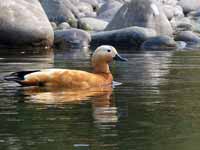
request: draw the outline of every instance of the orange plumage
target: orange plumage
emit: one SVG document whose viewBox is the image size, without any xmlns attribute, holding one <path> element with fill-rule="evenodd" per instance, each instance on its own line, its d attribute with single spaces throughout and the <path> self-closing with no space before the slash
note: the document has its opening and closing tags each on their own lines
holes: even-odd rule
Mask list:
<svg viewBox="0 0 200 150">
<path fill-rule="evenodd" d="M 75 88 L 81 88 L 79 89 L 102 86 L 111 84 L 113 79 L 112 75 L 109 69 L 108 63 L 112 61 L 114 59 L 123 61 L 127 60 L 119 55 L 114 47 L 105 45 L 97 48 L 94 53 L 92 57 L 92 65 L 94 69 L 94 73 L 90 73 L 85 71 L 76 70 L 62 69 L 47 69 L 35 71 L 27 71 L 17 72 L 5 77 L 6 80 L 14 81 L 24 86 L 46 86 L 54 87 Z"/>
</svg>

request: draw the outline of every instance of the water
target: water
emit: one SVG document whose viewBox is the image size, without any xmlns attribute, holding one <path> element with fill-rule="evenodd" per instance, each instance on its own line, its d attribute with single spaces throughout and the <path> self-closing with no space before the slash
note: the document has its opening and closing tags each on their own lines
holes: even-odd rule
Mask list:
<svg viewBox="0 0 200 150">
<path fill-rule="evenodd" d="M 10 72 L 29 69 L 52 68 L 52 67 L 67 68 L 90 70 L 90 57 L 91 51 L 75 49 L 63 52 L 64 51 L 40 51 L 30 54 L 25 51 L 22 52 L 8 53 L 6 49 L 0 56 L 0 149 L 5 150 L 103 150 L 169 150 L 173 149 L 178 150 L 198 150 L 200 137 L 200 51 L 158 52 L 134 52 L 119 50 L 123 56 L 128 58 L 129 62 L 115 63 L 111 66 L 115 81 L 123 83 L 113 88 L 85 90 L 80 91 L 62 90 L 52 90 L 33 88 L 24 88 L 20 87 L 15 83 L 2 81 L 2 77 Z"/>
</svg>

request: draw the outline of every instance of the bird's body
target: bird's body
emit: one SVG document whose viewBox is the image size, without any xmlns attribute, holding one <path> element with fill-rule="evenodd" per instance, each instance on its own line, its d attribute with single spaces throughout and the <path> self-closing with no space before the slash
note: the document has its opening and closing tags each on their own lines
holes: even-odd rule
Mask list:
<svg viewBox="0 0 200 150">
<path fill-rule="evenodd" d="M 28 74 L 24 76 L 24 80 L 20 81 L 21 83 L 22 84 L 28 86 L 52 86 L 56 87 L 75 88 L 87 88 L 96 86 L 100 86 L 107 85 L 112 83 L 112 74 L 110 73 L 101 73 L 95 74 L 97 73 L 91 73 L 84 71 L 77 70 L 61 69 L 45 69 L 39 71 Z"/>
<path fill-rule="evenodd" d="M 85 71 L 78 70 L 62 69 L 48 69 L 32 71 L 22 71 L 13 73 L 10 75 L 5 77 L 6 80 L 14 81 L 22 85 L 23 86 L 43 86 L 54 87 L 75 88 L 84 89 L 92 87 L 96 87 L 113 84 L 112 83 L 113 79 L 113 77 L 109 69 L 108 63 L 112 61 L 114 57 L 118 59 L 119 60 L 123 61 L 127 60 L 119 56 L 116 50 L 111 46 L 102 46 L 98 48 L 97 48 L 92 57 L 92 65 L 94 69 L 94 73 L 90 73 Z"/>
</svg>

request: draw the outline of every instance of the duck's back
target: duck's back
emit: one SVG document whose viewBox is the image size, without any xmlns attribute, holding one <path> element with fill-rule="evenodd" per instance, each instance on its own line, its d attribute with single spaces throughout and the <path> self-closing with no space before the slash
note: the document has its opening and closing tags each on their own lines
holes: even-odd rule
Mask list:
<svg viewBox="0 0 200 150">
<path fill-rule="evenodd" d="M 53 86 L 57 87 L 76 88 L 87 88 L 91 87 L 104 85 L 113 83 L 112 82 L 112 75 L 110 74 L 96 74 L 83 71 L 76 70 L 62 69 L 43 69 L 45 70 L 41 70 L 30 73 L 24 75 L 23 80 L 18 81 L 20 84 L 28 86 Z"/>
</svg>

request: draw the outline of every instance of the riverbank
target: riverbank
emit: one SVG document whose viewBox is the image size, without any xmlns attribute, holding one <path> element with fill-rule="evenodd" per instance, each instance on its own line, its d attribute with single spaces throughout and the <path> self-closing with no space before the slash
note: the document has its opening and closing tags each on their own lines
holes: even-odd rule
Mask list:
<svg viewBox="0 0 200 150">
<path fill-rule="evenodd" d="M 36 0 L 28 1 L 24 0 L 17 2 L 20 0 L 11 0 L 13 1 L 0 2 L 0 9 L 5 12 L 0 14 L 0 20 L 3 24 L 0 24 L 0 45 L 4 47 L 14 48 L 27 47 L 43 47 L 47 48 L 54 47 L 65 49 L 71 45 L 91 46 L 98 46 L 102 44 L 108 44 L 120 46 L 127 46 L 139 50 L 165 50 L 188 49 L 198 49 L 200 46 L 200 0 L 193 0 L 192 2 L 189 0 L 106 0 L 56 0 L 52 1 L 46 0 Z"/>
</svg>

